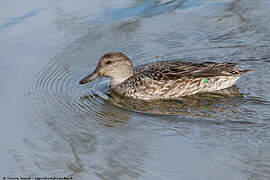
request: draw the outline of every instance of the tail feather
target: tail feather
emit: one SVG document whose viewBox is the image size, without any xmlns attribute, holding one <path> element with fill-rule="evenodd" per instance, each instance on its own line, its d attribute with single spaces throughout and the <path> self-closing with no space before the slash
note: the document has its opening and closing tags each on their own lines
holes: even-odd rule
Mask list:
<svg viewBox="0 0 270 180">
<path fill-rule="evenodd" d="M 238 72 L 241 74 L 242 74 L 255 71 L 254 69 L 249 69 L 251 70 L 242 70 Z"/>
</svg>

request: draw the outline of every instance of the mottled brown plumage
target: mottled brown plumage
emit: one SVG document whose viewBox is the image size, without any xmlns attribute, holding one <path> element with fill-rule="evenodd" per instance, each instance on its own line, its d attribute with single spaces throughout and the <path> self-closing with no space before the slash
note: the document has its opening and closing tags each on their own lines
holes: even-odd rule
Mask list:
<svg viewBox="0 0 270 180">
<path fill-rule="evenodd" d="M 120 52 L 112 52 L 106 54 L 101 57 L 95 72 L 81 80 L 80 83 L 83 84 L 88 82 L 99 76 L 108 76 L 112 78 L 111 87 L 112 90 L 119 94 L 130 97 L 144 100 L 161 99 L 169 99 L 176 98 L 180 96 L 185 96 L 203 92 L 212 92 L 227 88 L 235 84 L 237 79 L 239 78 L 241 74 L 251 71 L 252 70 L 241 70 L 236 67 L 237 63 L 216 63 L 212 62 L 196 63 L 192 62 L 166 61 L 158 62 L 141 66 L 133 70 L 131 62 L 129 58 Z"/>
</svg>

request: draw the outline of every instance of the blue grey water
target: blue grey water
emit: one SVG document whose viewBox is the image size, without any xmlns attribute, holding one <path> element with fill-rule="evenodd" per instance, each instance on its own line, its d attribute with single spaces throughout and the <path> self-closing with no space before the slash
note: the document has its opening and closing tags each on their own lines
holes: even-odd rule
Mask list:
<svg viewBox="0 0 270 180">
<path fill-rule="evenodd" d="M 270 180 L 270 175 L 270 12 L 270 0 L 134 0 L 126 1 L 122 0 L 103 1 L 99 0 L 87 1 L 55 0 L 47 1 L 25 0 L 4 1 L 0 4 L 0 100 L 0 177 L 54 176 L 59 177 L 70 176 L 79 180 L 127 180 L 131 179 L 146 180 L 152 179 L 159 180 L 255 180 Z M 173 101 L 144 102 L 127 100 L 109 93 L 109 79 L 105 78 L 98 79 L 84 86 L 78 84 L 79 80 L 94 69 L 100 56 L 109 51 L 120 51 L 131 57 L 134 66 L 162 60 L 175 59 L 192 61 L 237 62 L 242 69 L 254 69 L 254 72 L 243 75 L 236 86 L 220 94 L 189 97 Z"/>
</svg>

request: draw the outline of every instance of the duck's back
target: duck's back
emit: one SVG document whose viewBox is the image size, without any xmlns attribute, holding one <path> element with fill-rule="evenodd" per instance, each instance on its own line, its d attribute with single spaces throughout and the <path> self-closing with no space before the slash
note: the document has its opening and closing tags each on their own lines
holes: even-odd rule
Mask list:
<svg viewBox="0 0 270 180">
<path fill-rule="evenodd" d="M 124 82 L 114 87 L 113 86 L 113 90 L 123 95 L 141 99 L 145 100 L 158 99 L 165 99 L 176 98 L 176 97 L 189 95 L 201 92 L 211 92 L 230 87 L 231 86 L 236 83 L 236 81 L 240 76 L 240 74 L 250 71 L 251 70 L 241 70 L 235 67 L 238 64 L 234 63 L 215 63 L 211 62 L 197 63 L 190 62 L 168 61 L 156 62 L 158 63 L 149 64 L 135 68 L 133 76 L 129 78 Z"/>
</svg>

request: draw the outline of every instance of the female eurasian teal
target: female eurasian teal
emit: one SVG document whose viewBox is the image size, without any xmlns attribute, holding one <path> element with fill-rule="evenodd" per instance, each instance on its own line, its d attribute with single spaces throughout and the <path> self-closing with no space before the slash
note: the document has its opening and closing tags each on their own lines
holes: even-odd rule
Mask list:
<svg viewBox="0 0 270 180">
<path fill-rule="evenodd" d="M 80 81 L 80 84 L 84 84 L 98 77 L 106 76 L 111 78 L 111 89 L 117 93 L 126 96 L 143 100 L 164 99 L 171 99 L 183 96 L 191 95 L 197 93 L 212 92 L 227 88 L 235 84 L 240 75 L 247 72 L 251 71 L 253 70 L 241 70 L 235 67 L 237 63 L 216 63 L 212 62 L 196 63 L 192 62 L 166 61 L 158 62 L 150 64 L 134 69 L 133 68 L 131 61 L 127 56 L 119 52 L 110 52 L 102 56 L 94 72 Z"/>
</svg>

